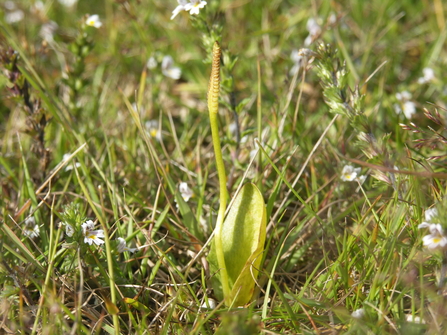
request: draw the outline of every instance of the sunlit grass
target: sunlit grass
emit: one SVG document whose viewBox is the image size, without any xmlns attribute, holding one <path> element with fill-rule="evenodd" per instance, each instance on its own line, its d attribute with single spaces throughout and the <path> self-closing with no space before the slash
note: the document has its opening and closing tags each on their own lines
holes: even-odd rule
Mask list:
<svg viewBox="0 0 447 335">
<path fill-rule="evenodd" d="M 0 324 L 2 334 L 65 334 L 116 333 L 127 334 L 270 334 L 297 333 L 406 334 L 441 333 L 446 326 L 444 250 L 424 248 L 421 238 L 430 233 L 418 228 L 428 208 L 437 208 L 439 216 L 432 219 L 445 230 L 445 118 L 446 8 L 442 2 L 379 1 L 315 2 L 281 1 L 208 1 L 197 16 L 183 10 L 170 21 L 178 1 L 105 1 L 100 4 L 81 0 L 68 9 L 61 1 L 2 1 L 1 77 L 0 124 L 1 133 Z M 216 296 L 211 285 L 212 274 L 206 260 L 219 206 L 219 184 L 212 145 L 206 97 L 211 66 L 211 47 L 217 39 L 223 50 L 219 129 L 230 200 L 243 180 L 254 182 L 263 194 L 267 212 L 267 233 L 264 253 L 252 303 L 240 309 L 226 307 Z M 103 244 L 85 244 L 85 238 L 98 229 Z M 85 25 L 88 15 L 99 14 L 100 27 Z M 24 18 L 16 23 L 9 14 L 22 10 Z M 301 48 L 308 48 L 307 61 L 298 57 Z M 87 231 L 80 226 L 90 219 L 95 227 Z M 119 238 L 136 252 L 123 251 Z M 347 72 L 343 80 L 340 72 L 344 64 Z M 185 181 L 193 195 L 183 190 Z M 344 171 L 347 164 L 358 170 Z"/>
</svg>

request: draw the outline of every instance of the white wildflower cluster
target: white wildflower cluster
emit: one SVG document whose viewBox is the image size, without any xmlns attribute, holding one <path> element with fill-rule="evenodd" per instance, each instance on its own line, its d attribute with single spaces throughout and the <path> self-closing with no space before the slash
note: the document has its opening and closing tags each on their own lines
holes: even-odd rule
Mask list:
<svg viewBox="0 0 447 335">
<path fill-rule="evenodd" d="M 399 114 L 403 113 L 407 119 L 411 119 L 412 115 L 416 113 L 416 106 L 414 102 L 410 100 L 412 97 L 411 93 L 407 91 L 403 91 L 396 94 L 396 99 L 400 102 L 395 104 L 394 105 L 394 109 L 397 114 Z"/>
<path fill-rule="evenodd" d="M 366 176 L 367 175 L 359 175 L 361 171 L 361 168 L 354 168 L 353 166 L 349 165 L 345 165 L 343 168 L 341 178 L 344 181 L 357 181 L 361 183 L 365 182 Z"/>
<path fill-rule="evenodd" d="M 423 69 L 423 76 L 418 79 L 418 83 L 421 84 L 425 84 L 430 82 L 434 80 L 435 79 L 434 70 L 428 67 L 427 67 Z"/>
<path fill-rule="evenodd" d="M 430 233 L 430 234 L 423 237 L 423 245 L 428 248 L 431 249 L 445 248 L 447 245 L 447 238 L 444 234 L 441 224 L 435 222 L 439 222 L 438 215 L 438 211 L 434 208 L 425 211 L 425 221 L 421 223 L 418 227 L 419 229 L 428 228 Z"/>
<path fill-rule="evenodd" d="M 196 0 L 189 0 L 191 1 L 185 0 L 177 0 L 178 2 L 178 6 L 174 9 L 172 13 L 171 20 L 175 18 L 180 12 L 185 11 L 189 12 L 191 15 L 195 15 L 199 14 L 200 10 L 200 9 L 205 8 L 204 7 L 207 3 L 206 1 Z"/>
<path fill-rule="evenodd" d="M 78 245 L 85 249 L 91 246 L 100 247 L 107 242 L 105 239 L 107 234 L 106 234 L 105 230 L 95 228 L 95 222 L 91 219 L 85 219 L 81 213 L 77 204 L 67 205 L 62 216 L 65 219 L 60 223 L 60 227 L 65 226 L 66 243 L 64 243 L 64 247 L 69 248 Z M 116 253 L 121 253 L 126 251 L 131 252 L 135 252 L 138 248 L 129 248 L 126 244 L 126 239 L 119 237 L 110 243 Z"/>
<path fill-rule="evenodd" d="M 105 243 L 104 239 L 105 235 L 104 234 L 104 230 L 100 229 L 95 229 L 95 223 L 91 220 L 87 220 L 86 222 L 82 223 L 80 227 L 81 227 L 83 242 L 89 245 L 93 245 L 94 244 L 99 246 Z M 117 240 L 116 250 L 118 253 L 122 253 L 126 251 L 133 253 L 139 249 L 137 248 L 129 248 L 126 244 L 126 240 L 118 236 Z M 65 232 L 68 237 L 73 237 L 75 234 L 75 228 L 70 224 L 64 222 L 63 225 L 65 225 Z"/>
<path fill-rule="evenodd" d="M 104 230 L 100 229 L 94 230 L 95 224 L 92 220 L 88 220 L 81 225 L 83 242 L 90 245 L 94 244 L 99 246 L 105 243 L 103 239 L 104 237 Z M 34 217 L 31 217 L 25 220 L 25 225 L 23 229 L 24 235 L 32 239 L 38 237 L 40 233 L 39 227 L 36 223 Z M 118 239 L 117 250 L 120 253 L 127 251 L 132 253 L 139 249 L 136 248 L 131 248 L 127 247 L 126 242 L 123 238 L 119 237 Z M 75 228 L 70 224 L 64 222 L 63 224 L 65 227 L 65 232 L 68 237 L 73 237 L 75 233 Z"/>
</svg>

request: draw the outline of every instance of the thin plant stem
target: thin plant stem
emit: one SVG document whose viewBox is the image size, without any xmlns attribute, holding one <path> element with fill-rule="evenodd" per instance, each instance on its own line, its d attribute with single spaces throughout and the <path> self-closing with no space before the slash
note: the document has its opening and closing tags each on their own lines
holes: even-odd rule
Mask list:
<svg viewBox="0 0 447 335">
<path fill-rule="evenodd" d="M 441 268 L 439 277 L 438 286 L 439 293 L 441 294 L 445 287 L 445 282 L 447 270 L 447 251 L 444 250 L 443 255 Z"/>
<path fill-rule="evenodd" d="M 257 125 L 258 139 L 261 143 L 263 142 L 262 135 L 262 106 L 261 83 L 261 70 L 259 58 L 257 62 L 258 82 L 257 87 L 258 91 L 257 98 Z M 258 158 L 257 179 L 261 181 L 260 175 L 261 175 L 263 169 L 262 166 L 262 151 L 258 151 L 257 160 Z M 260 182 L 258 184 L 258 188 L 262 189 L 262 183 Z"/>
</svg>

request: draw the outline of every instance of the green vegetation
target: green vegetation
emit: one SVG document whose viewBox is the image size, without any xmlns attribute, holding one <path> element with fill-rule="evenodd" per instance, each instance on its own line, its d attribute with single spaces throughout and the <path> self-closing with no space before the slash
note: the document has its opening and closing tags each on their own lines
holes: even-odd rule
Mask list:
<svg viewBox="0 0 447 335">
<path fill-rule="evenodd" d="M 186 1 L 184 7 L 174 0 L 38 1 L 31 0 L 1 1 L 0 69 L 0 151 L 0 334 L 441 334 L 447 332 L 446 292 L 447 254 L 446 146 L 447 6 L 443 1 L 302 1 L 282 0 L 234 1 L 230 0 Z M 210 252 L 218 214 L 226 208 L 232 232 L 242 232 L 231 206 L 243 208 L 250 198 L 235 196 L 244 183 L 248 192 L 259 189 L 266 205 L 266 229 L 264 251 L 255 258 L 241 281 L 254 283 L 254 294 L 234 292 L 226 302 L 215 281 L 223 274 Z M 217 40 L 222 50 L 219 108 L 212 131 L 218 131 L 227 180 L 218 177 L 207 100 L 213 46 Z M 227 233 L 223 248 L 226 255 L 237 254 Z M 236 257 L 224 263 L 244 267 L 244 261 Z M 229 285 L 233 285 L 239 275 L 229 272 Z M 231 298 L 244 294 L 244 307 Z M 249 214 L 243 221 L 256 222 Z"/>
</svg>

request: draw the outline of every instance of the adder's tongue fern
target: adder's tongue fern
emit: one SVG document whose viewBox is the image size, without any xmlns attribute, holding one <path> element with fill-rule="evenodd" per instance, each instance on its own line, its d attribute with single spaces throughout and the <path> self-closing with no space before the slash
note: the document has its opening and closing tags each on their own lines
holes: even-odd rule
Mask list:
<svg viewBox="0 0 447 335">
<path fill-rule="evenodd" d="M 222 289 L 225 297 L 229 296 L 228 276 L 223 253 L 221 235 L 225 214 L 228 195 L 226 185 L 226 176 L 224 162 L 223 162 L 219 135 L 217 115 L 218 115 L 218 102 L 220 86 L 220 69 L 221 49 L 217 41 L 215 42 L 213 48 L 212 68 L 209 85 L 208 94 L 208 105 L 211 129 L 219 182 L 220 194 L 220 204 L 215 231 L 215 237 L 216 251 L 218 263 L 222 280 Z"/>
</svg>

